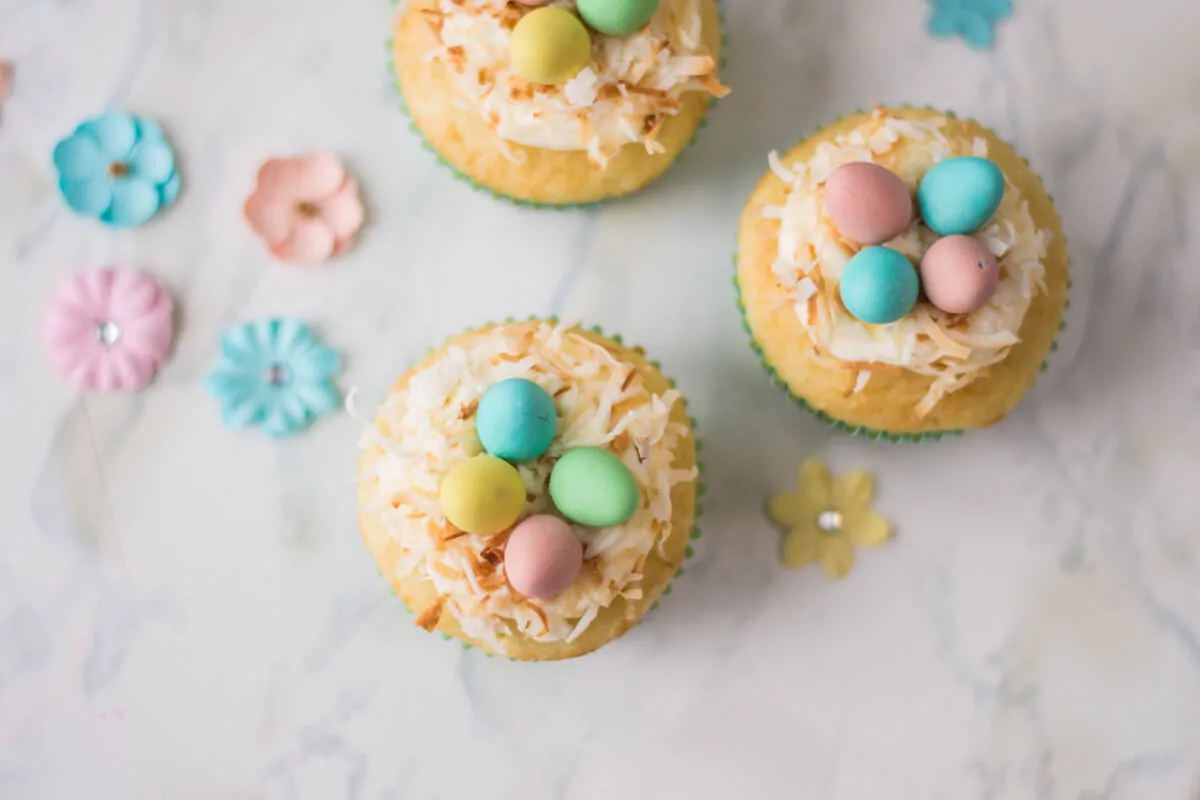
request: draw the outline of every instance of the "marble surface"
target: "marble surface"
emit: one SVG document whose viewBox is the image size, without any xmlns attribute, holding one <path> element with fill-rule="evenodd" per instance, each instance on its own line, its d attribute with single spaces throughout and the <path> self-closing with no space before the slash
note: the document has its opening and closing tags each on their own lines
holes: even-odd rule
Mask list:
<svg viewBox="0 0 1200 800">
<path fill-rule="evenodd" d="M 1191 800 L 1200 797 L 1200 248 L 1200 6 L 1190 0 L 1020 0 L 993 53 L 926 37 L 923 0 L 729 0 L 729 84 L 735 89 L 679 168 L 643 195 L 593 211 L 556 213 L 514 209 L 453 182 L 409 134 L 384 71 L 389 5 L 379 0 L 0 0 L 0 57 L 16 61 L 16 94 L 0 111 L 0 797 L 9 798 L 520 798 L 768 798 L 848 800 Z M 343 381 L 371 404 L 406 365 L 443 336 L 492 317 L 554 313 L 600 323 L 646 345 L 690 396 L 707 438 L 711 496 L 697 559 L 662 608 L 625 640 L 576 663 L 526 666 L 483 657 L 419 632 L 377 575 L 356 534 L 352 485 L 357 425 L 343 414 L 286 443 L 224 429 L 201 384 L 227 324 L 276 312 L 304 315 L 348 358 Z M 766 383 L 745 343 L 728 281 L 738 210 L 775 149 L 818 124 L 872 100 L 927 102 L 975 115 L 1012 139 L 1048 181 L 1070 232 L 1075 282 L 1067 334 L 1036 392 L 1000 427 L 939 445 L 899 446 L 848 438 L 815 424 Z M 167 283 L 182 305 L 177 353 L 151 389 L 135 395 L 79 397 L 55 376 L 38 342 L 42 310 L 67 274 L 107 262 L 146 268 Z M 70 215 L 56 197 L 48 154 L 73 124 L 110 105 L 161 118 L 178 148 L 186 187 L 176 208 L 142 229 L 116 233 Z M 238 216 L 257 164 L 269 154 L 335 149 L 362 178 L 372 215 L 358 250 L 328 268 L 293 270 L 271 263 Z M 844 584 L 778 566 L 779 534 L 760 513 L 764 497 L 789 485 L 801 460 L 812 454 L 878 473 L 881 509 L 899 526 L 895 543 L 866 554 Z"/>
</svg>

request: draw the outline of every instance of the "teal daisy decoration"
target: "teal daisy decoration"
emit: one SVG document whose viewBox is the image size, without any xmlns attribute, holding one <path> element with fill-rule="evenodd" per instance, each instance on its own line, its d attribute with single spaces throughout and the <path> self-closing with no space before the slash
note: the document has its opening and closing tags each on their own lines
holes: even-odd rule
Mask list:
<svg viewBox="0 0 1200 800">
<path fill-rule="evenodd" d="M 220 401 L 224 424 L 235 429 L 258 426 L 271 438 L 280 438 L 306 429 L 316 420 L 340 408 L 342 396 L 334 381 L 341 367 L 341 358 L 336 352 L 319 342 L 305 323 L 295 318 L 273 318 L 236 325 L 223 335 L 219 362 L 206 381 L 206 390 Z"/>
<path fill-rule="evenodd" d="M 959 36 L 971 47 L 978 50 L 991 48 L 995 42 L 995 25 L 1011 16 L 1012 10 L 1012 0 L 930 0 L 932 8 L 928 23 L 928 29 L 931 35 L 940 38 Z"/>
<path fill-rule="evenodd" d="M 59 191 L 67 204 L 77 214 L 95 218 L 112 227 L 125 228 L 142 224 L 175 202 L 180 189 L 180 179 L 176 170 L 175 153 L 158 123 L 143 117 L 136 117 L 120 112 L 111 112 L 86 121 L 78 126 L 71 135 L 59 142 L 53 152 L 53 162 L 58 174 Z"/>
</svg>

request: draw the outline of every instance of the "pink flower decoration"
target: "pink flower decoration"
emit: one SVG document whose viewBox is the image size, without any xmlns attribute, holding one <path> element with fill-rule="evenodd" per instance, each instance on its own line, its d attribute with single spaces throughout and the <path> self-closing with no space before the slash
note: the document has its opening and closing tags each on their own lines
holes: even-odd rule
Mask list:
<svg viewBox="0 0 1200 800">
<path fill-rule="evenodd" d="M 47 312 L 45 320 L 45 340 L 58 371 L 80 389 L 131 391 L 146 385 L 168 356 L 173 339 L 173 302 L 161 285 L 154 279 L 134 270 L 121 268 L 101 268 L 77 275 L 69 280 Z"/>
<path fill-rule="evenodd" d="M 324 261 L 348 248 L 364 221 L 364 211 L 357 184 L 337 158 L 324 154 L 314 154 L 306 157 L 268 160 L 259 170 L 256 189 L 247 200 L 244 209 L 245 217 L 255 232 L 265 240 L 272 254 L 281 261 L 312 264 Z"/>
</svg>

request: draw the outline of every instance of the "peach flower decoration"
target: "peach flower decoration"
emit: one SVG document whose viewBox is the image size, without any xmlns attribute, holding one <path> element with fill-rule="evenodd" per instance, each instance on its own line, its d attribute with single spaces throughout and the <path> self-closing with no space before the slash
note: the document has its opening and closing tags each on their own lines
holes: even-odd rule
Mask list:
<svg viewBox="0 0 1200 800">
<path fill-rule="evenodd" d="M 346 171 L 340 160 L 326 153 L 294 158 L 274 158 L 267 161 L 258 172 L 256 188 L 245 203 L 244 212 L 248 223 L 267 244 L 271 253 L 280 261 L 307 264 L 320 263 L 348 248 L 364 222 L 364 210 L 357 183 Z"/>
</svg>

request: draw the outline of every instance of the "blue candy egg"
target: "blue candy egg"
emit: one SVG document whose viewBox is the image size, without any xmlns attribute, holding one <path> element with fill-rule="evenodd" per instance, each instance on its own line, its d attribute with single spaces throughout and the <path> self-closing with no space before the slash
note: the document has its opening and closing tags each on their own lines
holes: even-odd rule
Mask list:
<svg viewBox="0 0 1200 800">
<path fill-rule="evenodd" d="M 848 262 L 842 272 L 839 289 L 842 301 L 848 311 L 861 321 L 873 324 L 887 324 L 897 321 L 909 313 L 915 304 L 919 293 L 919 278 L 910 261 L 898 251 L 885 247 L 869 247 L 863 249 Z"/>
<path fill-rule="evenodd" d="M 942 236 L 971 234 L 984 226 L 998 209 L 1005 191 L 1004 175 L 996 164 L 985 159 L 971 156 L 949 159 L 933 167 L 920 182 L 918 190 L 918 203 L 924 223 L 932 230 Z"/>
<path fill-rule="evenodd" d="M 476 430 L 482 444 L 489 454 L 510 462 L 520 463 L 535 460 L 547 451 L 555 436 L 557 423 L 557 413 L 552 397 L 535 382 L 514 377 L 497 383 L 488 390 L 480 401 L 476 414 Z"/>
</svg>

